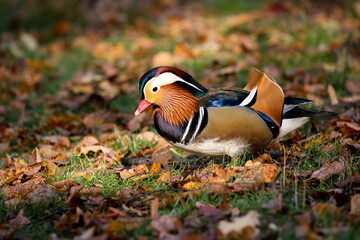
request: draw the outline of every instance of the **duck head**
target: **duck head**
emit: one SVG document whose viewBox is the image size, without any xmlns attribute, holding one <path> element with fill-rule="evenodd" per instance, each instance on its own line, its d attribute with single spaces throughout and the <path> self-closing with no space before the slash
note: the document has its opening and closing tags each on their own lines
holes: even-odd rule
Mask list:
<svg viewBox="0 0 360 240">
<path fill-rule="evenodd" d="M 190 119 L 194 112 L 198 111 L 198 104 L 197 100 L 208 92 L 208 90 L 196 81 L 192 76 L 185 72 L 174 67 L 163 66 L 152 69 L 144 74 L 140 79 L 139 84 L 140 103 L 135 113 L 137 115 L 144 111 L 152 105 L 155 111 L 159 111 L 165 121 L 169 122 L 170 124 L 177 125 L 182 124 Z"/>
</svg>

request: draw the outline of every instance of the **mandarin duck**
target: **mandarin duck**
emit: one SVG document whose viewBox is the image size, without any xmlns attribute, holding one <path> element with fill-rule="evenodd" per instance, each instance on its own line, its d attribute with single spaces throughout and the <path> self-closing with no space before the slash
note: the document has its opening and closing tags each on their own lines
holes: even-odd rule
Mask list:
<svg viewBox="0 0 360 240">
<path fill-rule="evenodd" d="M 217 156 L 226 155 L 235 157 L 246 152 L 255 152 L 281 138 L 288 133 L 298 128 L 313 118 L 332 116 L 334 113 L 303 108 L 299 106 L 313 101 L 305 99 L 284 97 L 283 89 L 270 77 L 254 68 L 250 69 L 249 80 L 244 89 L 230 88 L 207 89 L 195 80 L 191 75 L 175 67 L 161 66 L 148 71 L 140 78 L 139 85 L 140 102 L 135 114 L 136 116 L 151 106 L 153 107 L 153 117 L 156 130 L 163 138 L 176 147 L 195 153 Z"/>
</svg>

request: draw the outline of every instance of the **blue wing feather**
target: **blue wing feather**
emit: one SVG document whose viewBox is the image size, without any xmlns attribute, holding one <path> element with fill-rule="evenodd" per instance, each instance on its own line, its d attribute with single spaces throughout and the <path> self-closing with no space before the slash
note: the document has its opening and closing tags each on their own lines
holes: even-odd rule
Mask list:
<svg viewBox="0 0 360 240">
<path fill-rule="evenodd" d="M 235 106 L 240 105 L 243 100 L 248 96 L 249 92 L 245 91 L 234 90 L 228 89 L 220 89 L 222 90 L 218 90 L 218 92 L 212 92 L 201 99 L 200 103 L 201 102 L 203 106 L 208 107 L 220 107 Z"/>
</svg>

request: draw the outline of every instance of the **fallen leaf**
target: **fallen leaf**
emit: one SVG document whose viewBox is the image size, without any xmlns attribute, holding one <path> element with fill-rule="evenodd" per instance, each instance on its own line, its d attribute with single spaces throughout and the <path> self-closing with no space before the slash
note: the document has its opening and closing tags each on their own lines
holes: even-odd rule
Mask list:
<svg viewBox="0 0 360 240">
<path fill-rule="evenodd" d="M 332 84 L 328 85 L 327 89 L 331 102 L 332 105 L 336 105 L 339 104 L 339 101 L 335 90 L 333 86 L 331 85 Z"/>
<path fill-rule="evenodd" d="M 101 188 L 99 187 L 90 187 L 86 188 L 82 188 L 79 192 L 80 195 L 93 196 L 99 196 L 103 194 L 103 192 Z"/>
<path fill-rule="evenodd" d="M 88 135 L 90 136 L 85 136 L 81 141 L 76 144 L 76 147 L 90 146 L 99 144 L 99 142 L 97 138 L 93 136 Z"/>
<path fill-rule="evenodd" d="M 5 198 L 9 200 L 13 198 L 24 199 L 28 193 L 36 189 L 38 186 L 34 184 L 17 184 L 17 185 L 5 187 L 3 191 Z"/>
<path fill-rule="evenodd" d="M 323 181 L 332 176 L 340 173 L 344 170 L 344 164 L 340 162 L 336 161 L 326 165 L 325 165 L 321 168 L 318 170 L 313 172 L 311 176 L 310 180 L 314 180 Z"/>
<path fill-rule="evenodd" d="M 192 181 L 190 181 L 186 183 L 181 186 L 183 190 L 184 189 L 189 190 L 199 189 L 204 183 Z"/>
<path fill-rule="evenodd" d="M 204 217 L 207 221 L 212 222 L 217 222 L 225 218 L 229 215 L 229 213 L 216 208 L 212 206 L 207 205 L 200 202 L 196 202 L 195 205 L 197 207 L 199 215 Z"/>
<path fill-rule="evenodd" d="M 102 110 L 92 113 L 91 113 L 85 116 L 82 121 L 86 127 L 91 128 L 97 128 L 103 131 L 105 131 L 115 129 L 113 128 L 117 126 L 113 123 L 114 121 L 114 115 L 110 112 Z"/>
<path fill-rule="evenodd" d="M 53 200 L 57 195 L 57 194 L 53 189 L 49 188 L 46 184 L 42 184 L 33 191 L 28 194 L 27 195 L 27 200 L 32 204 L 36 204 L 45 203 Z"/>
<path fill-rule="evenodd" d="M 262 208 L 266 208 L 267 209 L 271 212 L 275 213 L 277 212 L 281 212 L 284 206 L 283 203 L 282 199 L 282 194 L 279 194 L 277 198 L 265 203 L 261 205 Z"/>
<path fill-rule="evenodd" d="M 232 236 L 230 237 L 235 237 L 236 239 L 240 238 L 245 239 L 251 239 L 256 236 L 259 232 L 259 230 L 257 227 L 260 223 L 260 214 L 255 211 L 251 210 L 245 215 L 244 216 L 235 218 L 231 221 L 227 221 L 223 220 L 219 222 L 218 227 L 218 228 L 222 234 L 226 237 Z M 250 231 L 246 231 L 247 227 Z"/>
<path fill-rule="evenodd" d="M 78 185 L 77 182 L 74 181 L 73 178 L 69 178 L 69 179 L 62 180 L 54 183 L 50 186 L 51 188 L 58 191 L 63 192 L 72 187 Z"/>
<path fill-rule="evenodd" d="M 174 231 L 176 228 L 175 222 L 174 221 L 169 215 L 165 214 L 156 219 L 152 220 L 150 224 L 152 228 L 158 232 L 159 232 L 160 239 L 162 238 L 172 231 Z"/>
<path fill-rule="evenodd" d="M 317 216 L 320 218 L 325 219 L 333 218 L 337 218 L 339 217 L 341 213 L 340 210 L 335 204 L 331 203 L 325 203 L 320 202 L 313 204 L 311 207 L 312 212 Z"/>
<path fill-rule="evenodd" d="M 348 187 L 352 185 L 360 184 L 360 175 L 356 175 L 348 179 L 335 183 L 336 186 L 341 188 L 346 187 Z"/>
<path fill-rule="evenodd" d="M 27 225 L 31 223 L 29 219 L 28 218 L 24 216 L 24 209 L 21 209 L 18 214 L 15 218 L 10 220 L 9 223 L 10 227 L 14 229 L 16 229 L 24 225 Z"/>
<path fill-rule="evenodd" d="M 158 179 L 157 180 L 158 183 L 162 182 L 166 182 L 170 181 L 170 175 L 171 177 L 170 171 L 165 171 L 167 172 L 162 173 Z"/>
<path fill-rule="evenodd" d="M 70 142 L 68 138 L 64 136 L 56 135 L 52 135 L 54 136 L 43 136 L 40 138 L 42 141 L 46 141 L 51 143 L 53 144 L 57 144 L 63 146 L 70 147 Z"/>
<path fill-rule="evenodd" d="M 356 194 L 352 196 L 351 199 L 350 210 L 351 208 L 350 213 L 353 214 L 360 216 L 360 194 Z"/>
<path fill-rule="evenodd" d="M 158 219 L 159 217 L 159 211 L 158 213 L 160 202 L 159 204 L 159 199 L 157 196 L 153 201 L 152 199 L 150 210 L 151 211 L 150 215 L 151 219 Z"/>
<path fill-rule="evenodd" d="M 153 163 L 152 165 L 151 163 L 150 172 L 152 174 L 156 174 L 160 172 L 161 170 L 161 164 L 159 163 Z"/>
<path fill-rule="evenodd" d="M 153 163 L 158 163 L 162 165 L 162 166 L 166 166 L 169 161 L 173 159 L 174 156 L 173 155 L 172 151 L 170 150 L 170 146 L 166 146 L 161 148 L 160 148 L 154 151 L 151 158 L 150 162 Z"/>
</svg>

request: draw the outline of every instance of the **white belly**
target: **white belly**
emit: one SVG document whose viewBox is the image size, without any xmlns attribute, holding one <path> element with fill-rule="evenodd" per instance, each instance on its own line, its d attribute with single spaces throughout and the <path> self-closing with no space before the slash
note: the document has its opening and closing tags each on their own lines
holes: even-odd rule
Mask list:
<svg viewBox="0 0 360 240">
<path fill-rule="evenodd" d="M 229 140 L 225 141 L 219 141 L 218 137 L 213 139 L 209 139 L 199 142 L 195 142 L 187 144 L 187 145 L 179 143 L 173 144 L 175 146 L 185 150 L 197 153 L 202 153 L 200 154 L 219 156 L 228 155 L 234 157 L 243 154 L 247 149 L 249 145 L 244 142 L 243 142 L 238 139 Z"/>
</svg>

